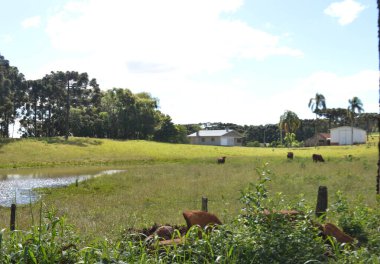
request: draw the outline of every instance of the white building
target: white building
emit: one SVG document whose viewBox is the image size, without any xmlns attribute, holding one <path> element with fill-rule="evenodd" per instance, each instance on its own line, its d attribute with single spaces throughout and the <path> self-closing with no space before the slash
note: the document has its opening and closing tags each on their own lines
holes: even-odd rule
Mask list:
<svg viewBox="0 0 380 264">
<path fill-rule="evenodd" d="M 353 128 L 349 126 L 343 126 L 341 127 L 333 128 L 330 130 L 331 138 L 331 145 L 344 145 L 357 144 L 361 144 L 366 143 L 366 131 L 362 129 L 354 127 L 355 128 Z"/>
<path fill-rule="evenodd" d="M 206 145 L 229 146 L 241 146 L 242 144 L 242 135 L 236 131 L 235 131 L 231 129 L 226 129 L 224 130 L 201 130 L 190 135 L 188 135 L 189 141 L 190 139 L 190 144 Z"/>
</svg>

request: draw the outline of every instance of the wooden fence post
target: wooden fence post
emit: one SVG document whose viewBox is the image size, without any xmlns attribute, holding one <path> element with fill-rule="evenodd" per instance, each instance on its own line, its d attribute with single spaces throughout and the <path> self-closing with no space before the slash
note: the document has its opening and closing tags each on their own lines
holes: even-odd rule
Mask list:
<svg viewBox="0 0 380 264">
<path fill-rule="evenodd" d="M 378 155 L 379 153 L 378 161 L 377 165 L 378 165 L 376 181 L 376 194 L 379 195 L 380 195 L 380 140 L 378 143 Z M 380 127 L 380 117 L 378 120 L 378 124 Z"/>
<path fill-rule="evenodd" d="M 207 212 L 208 210 L 208 198 L 206 197 L 202 197 L 202 211 L 203 211 Z"/>
<path fill-rule="evenodd" d="M 328 194 L 327 187 L 325 186 L 319 186 L 317 199 L 316 212 L 315 212 L 317 217 L 323 216 L 324 219 L 327 208 L 328 204 Z"/>
<path fill-rule="evenodd" d="M 378 167 L 376 181 L 376 194 L 379 195 L 380 195 L 380 156 L 378 162 Z"/>
<path fill-rule="evenodd" d="M 13 231 L 15 230 L 15 226 L 16 214 L 16 204 L 12 204 L 11 207 L 10 225 L 10 230 Z"/>
</svg>

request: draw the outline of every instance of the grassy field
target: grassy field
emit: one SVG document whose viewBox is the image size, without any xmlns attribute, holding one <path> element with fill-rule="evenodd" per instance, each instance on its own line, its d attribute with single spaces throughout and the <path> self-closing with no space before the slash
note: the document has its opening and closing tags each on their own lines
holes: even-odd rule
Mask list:
<svg viewBox="0 0 380 264">
<path fill-rule="evenodd" d="M 58 215 L 65 215 L 68 222 L 76 227 L 81 235 L 91 238 L 98 236 L 116 237 L 124 229 L 132 227 L 141 228 L 155 223 L 185 224 L 181 212 L 187 209 L 200 209 L 202 195 L 209 198 L 209 211 L 217 214 L 223 222 L 229 222 L 238 214 L 241 207 L 239 200 L 240 191 L 259 178 L 258 172 L 266 164 L 271 173 L 270 193 L 275 197 L 277 193 L 282 193 L 287 201 L 297 201 L 302 196 L 311 208 L 315 207 L 318 186 L 323 185 L 328 187 L 330 203 L 334 201 L 334 194 L 340 189 L 350 200 L 375 206 L 375 192 L 378 151 L 376 145 L 379 137 L 373 136 L 369 144 L 354 146 L 338 146 L 311 148 L 285 149 L 178 145 L 140 141 L 120 141 L 82 138 L 71 138 L 67 143 L 60 138 L 42 139 L 2 140 L 0 146 L 0 167 L 2 171 L 19 171 L 23 168 L 50 167 L 88 167 L 106 169 L 124 169 L 125 172 L 113 175 L 108 175 L 80 183 L 78 187 L 74 185 L 65 188 L 42 190 L 45 194 L 43 199 L 44 207 L 56 209 Z M 19 207 L 17 213 L 17 228 L 27 228 L 37 219 L 40 203 L 30 206 Z M 0 228 L 9 227 L 9 208 L 0 208 Z M 322 154 L 326 163 L 313 163 L 310 156 L 314 153 Z M 227 156 L 226 164 L 222 165 L 215 164 L 218 156 Z M 294 151 L 295 159 L 290 161 L 285 158 L 288 151 Z M 278 198 L 279 208 L 282 200 Z"/>
</svg>

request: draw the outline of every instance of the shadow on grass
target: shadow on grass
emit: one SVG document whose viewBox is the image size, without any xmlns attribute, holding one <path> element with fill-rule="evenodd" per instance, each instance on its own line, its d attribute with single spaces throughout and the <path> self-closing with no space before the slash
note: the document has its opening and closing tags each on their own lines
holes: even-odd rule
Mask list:
<svg viewBox="0 0 380 264">
<path fill-rule="evenodd" d="M 0 149 L 6 145 L 12 143 L 13 143 L 24 140 L 28 140 L 37 141 L 49 144 L 55 144 L 70 145 L 84 147 L 91 145 L 101 145 L 103 142 L 100 140 L 92 138 L 78 138 L 72 137 L 67 140 L 67 141 L 62 137 L 55 137 L 47 138 L 49 137 L 35 138 L 31 137 L 29 138 L 0 138 Z"/>
<path fill-rule="evenodd" d="M 85 147 L 89 145 L 101 145 L 103 141 L 92 138 L 74 138 L 72 137 L 67 140 L 64 139 L 64 137 L 52 137 L 50 138 L 35 138 L 36 141 L 44 142 L 48 144 L 54 144 L 71 145 L 83 147 Z"/>
<path fill-rule="evenodd" d="M 0 149 L 6 145 L 7 144 L 8 144 L 19 141 L 21 140 L 18 138 L 0 138 Z"/>
</svg>

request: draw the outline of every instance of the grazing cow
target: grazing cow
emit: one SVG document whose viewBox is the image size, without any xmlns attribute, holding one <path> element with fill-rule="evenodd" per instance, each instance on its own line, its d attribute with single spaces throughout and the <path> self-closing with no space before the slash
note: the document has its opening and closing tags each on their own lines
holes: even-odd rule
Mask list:
<svg viewBox="0 0 380 264">
<path fill-rule="evenodd" d="M 324 160 L 322 156 L 323 155 L 317 154 L 313 154 L 312 156 L 313 162 L 324 162 Z"/>
<path fill-rule="evenodd" d="M 287 155 L 288 160 L 289 159 L 293 159 L 294 155 L 293 152 L 288 152 Z"/>
<path fill-rule="evenodd" d="M 224 164 L 225 162 L 226 157 L 221 157 L 217 159 L 217 163 L 220 164 Z"/>
</svg>

